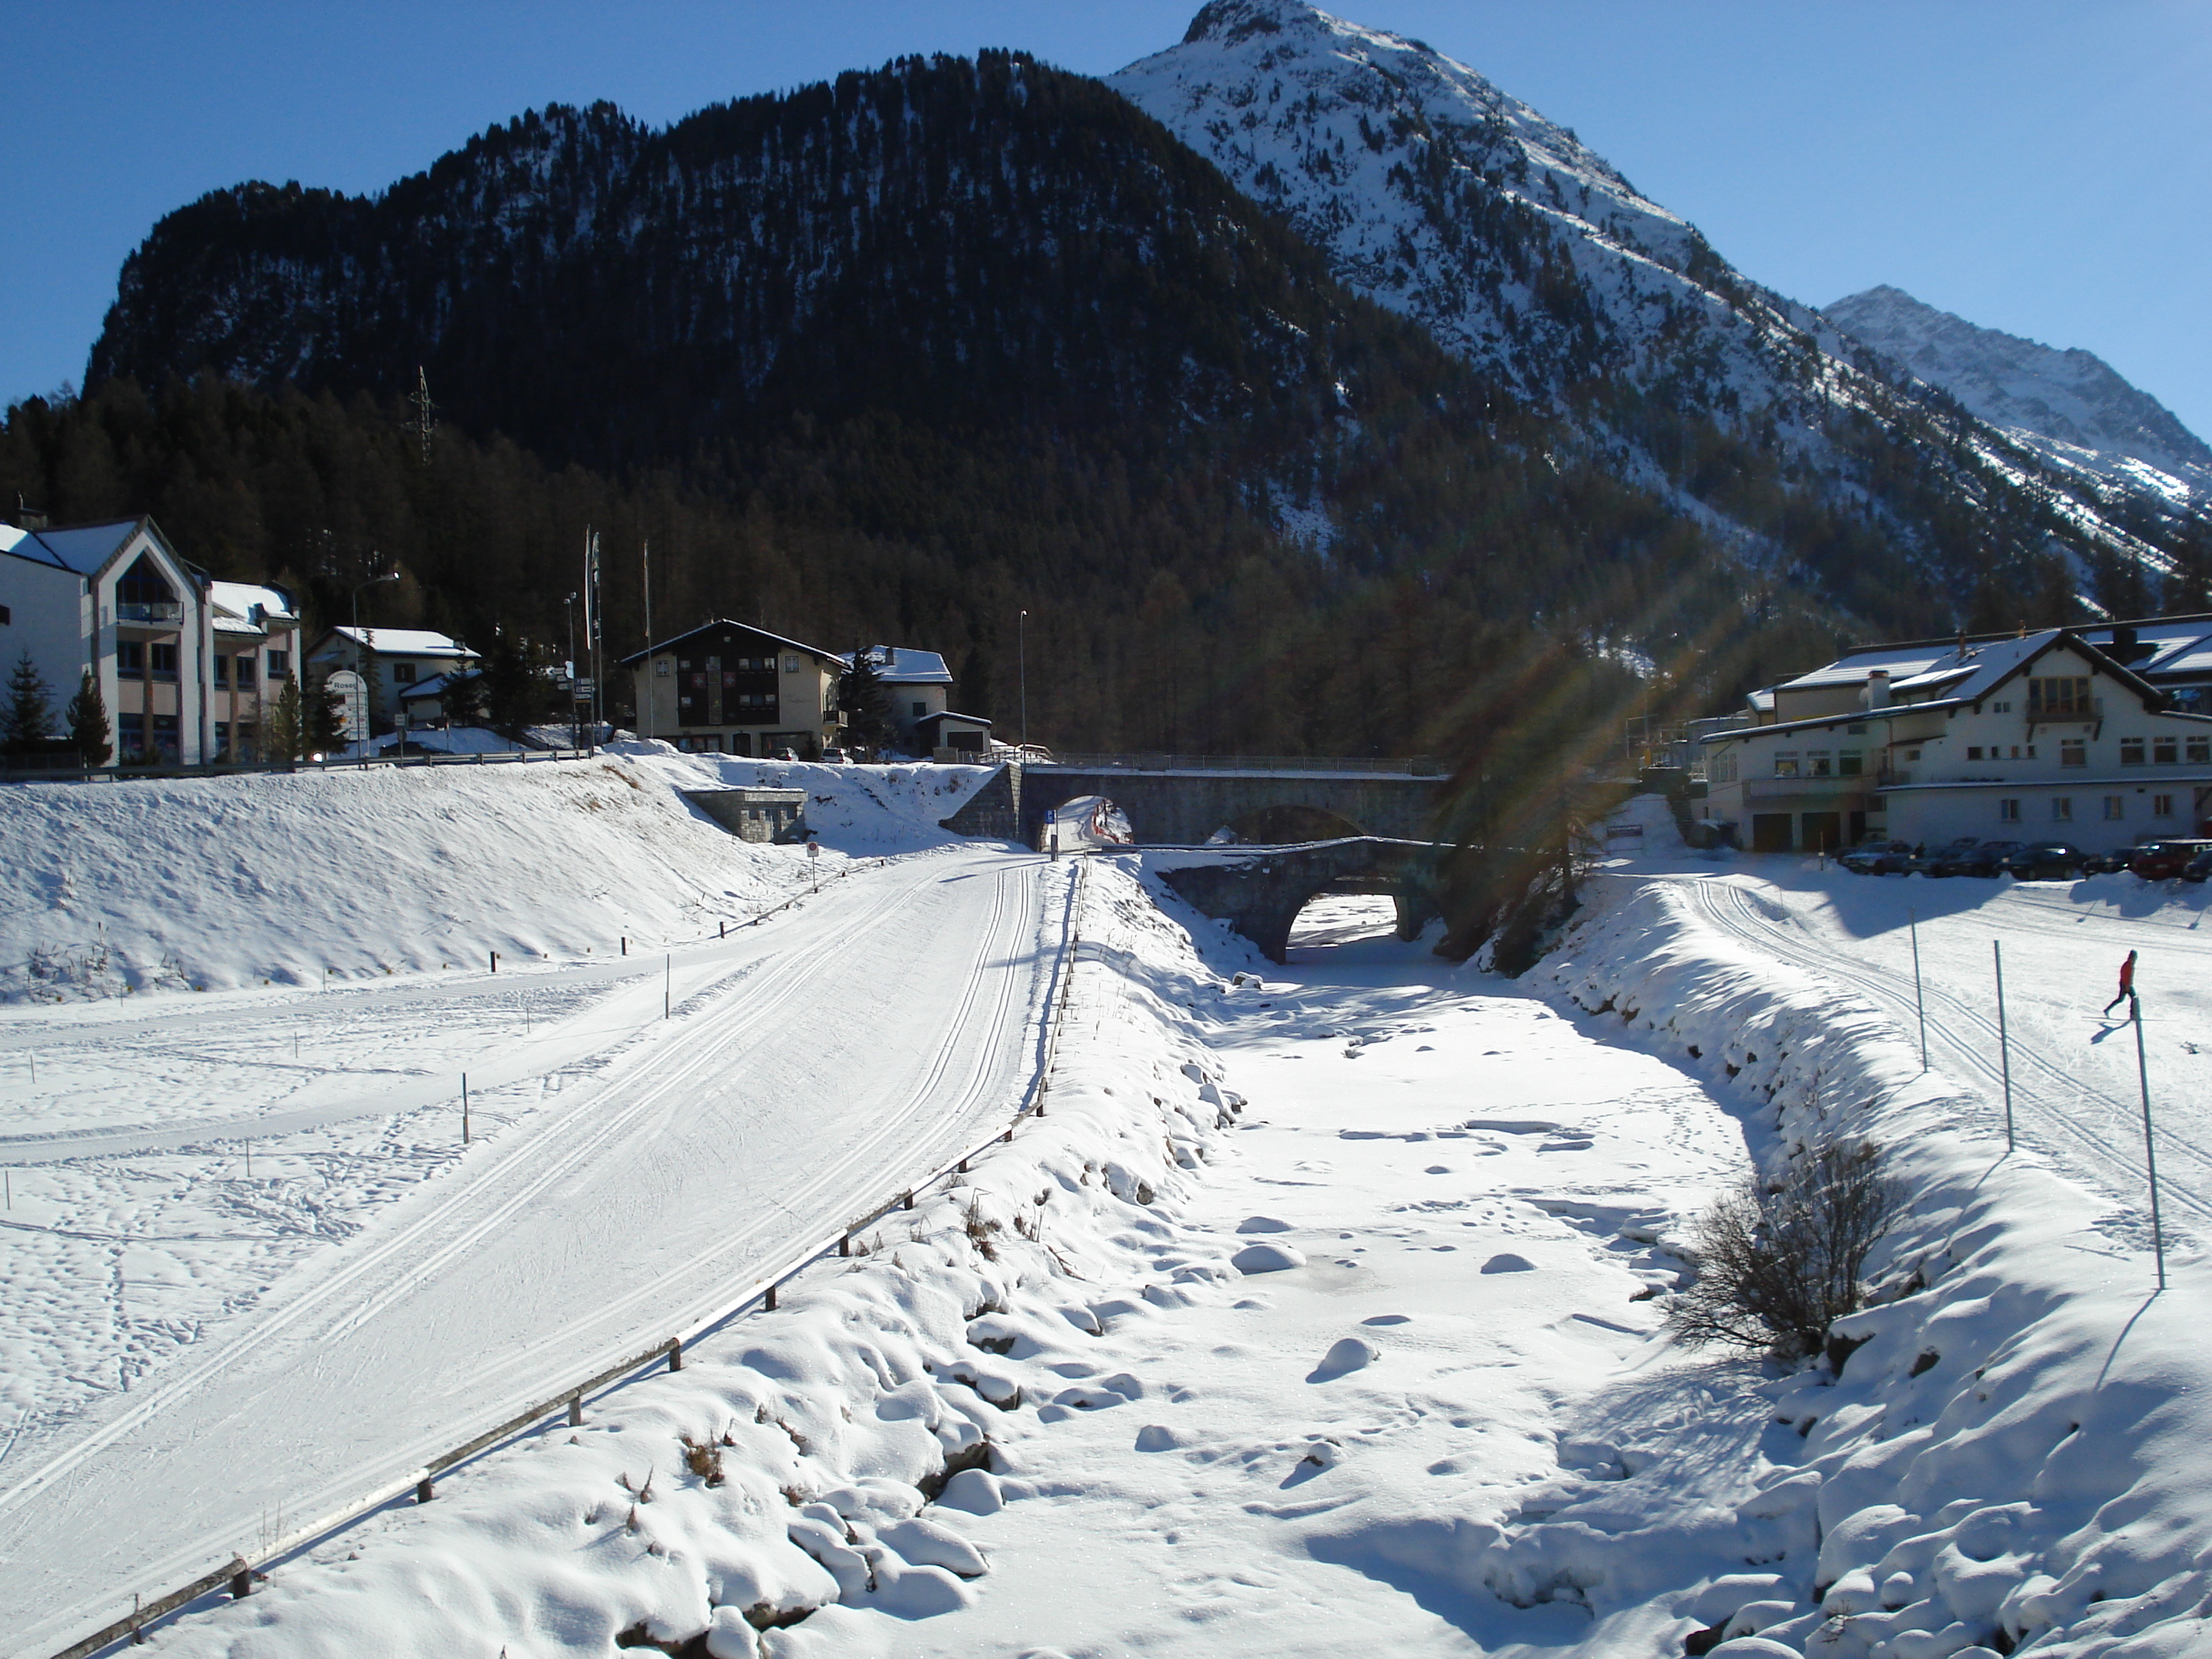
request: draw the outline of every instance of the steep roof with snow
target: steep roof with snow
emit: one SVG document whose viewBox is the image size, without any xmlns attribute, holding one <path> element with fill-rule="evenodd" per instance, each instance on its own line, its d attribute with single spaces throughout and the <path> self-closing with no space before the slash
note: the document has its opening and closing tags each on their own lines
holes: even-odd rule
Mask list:
<svg viewBox="0 0 2212 1659">
<path fill-rule="evenodd" d="M 143 526 L 151 527 L 143 516 L 127 520 L 29 531 L 13 526 L 0 526 L 0 550 L 85 576 L 95 575 Z"/>
<path fill-rule="evenodd" d="M 757 625 L 720 617 L 663 640 L 617 659 L 617 666 L 631 666 L 655 654 L 668 650 L 710 630 L 735 628 L 775 642 L 779 647 L 797 650 L 826 662 L 847 664 L 848 659 L 836 653 L 772 632 Z"/>
<path fill-rule="evenodd" d="M 954 679 L 940 653 L 910 648 L 878 645 L 866 647 L 868 656 L 876 667 L 878 678 L 886 684 L 951 684 Z M 848 669 L 853 665 L 854 653 L 844 653 L 837 659 Z"/>
<path fill-rule="evenodd" d="M 444 656 L 475 660 L 480 654 L 434 631 L 366 627 L 341 626 L 329 630 L 330 635 L 341 637 L 386 656 Z"/>
<path fill-rule="evenodd" d="M 260 634 L 268 626 L 296 623 L 299 620 L 289 595 L 284 590 L 272 586 L 216 580 L 209 584 L 213 607 L 213 627 L 218 632 L 234 634 Z"/>
</svg>

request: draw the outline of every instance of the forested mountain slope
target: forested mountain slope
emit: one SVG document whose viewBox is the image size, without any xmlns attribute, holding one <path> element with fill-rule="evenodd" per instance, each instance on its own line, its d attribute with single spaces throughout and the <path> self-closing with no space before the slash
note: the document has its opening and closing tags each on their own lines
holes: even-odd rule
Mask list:
<svg viewBox="0 0 2212 1659">
<path fill-rule="evenodd" d="M 1559 419 L 1494 387 L 1420 330 L 1344 289 L 1317 252 L 1103 84 L 1003 54 L 902 63 L 825 86 L 716 107 L 655 133 L 605 107 L 540 111 L 495 130 L 374 199 L 255 185 L 216 193 L 166 218 L 130 262 L 80 404 L 18 410 L 0 447 L 0 484 L 65 518 L 147 505 L 179 543 L 224 572 L 298 579 L 341 616 L 354 583 L 397 557 L 411 584 L 369 598 L 468 631 L 501 623 L 557 642 L 587 520 L 609 550 L 609 645 L 626 651 L 644 637 L 640 551 L 651 539 L 657 633 L 721 611 L 836 647 L 886 637 L 945 651 L 978 713 L 1012 713 L 1017 611 L 1027 608 L 1033 724 L 1067 745 L 1396 753 L 1442 742 L 1469 718 L 1469 686 L 1529 702 L 1513 665 L 1532 652 L 1595 662 L 1683 664 L 1712 684 L 1767 672 L 1826 635 L 1814 607 L 1746 580 L 1692 519 L 1565 445 Z M 403 424 L 418 363 L 445 409 L 427 459 Z"/>
</svg>

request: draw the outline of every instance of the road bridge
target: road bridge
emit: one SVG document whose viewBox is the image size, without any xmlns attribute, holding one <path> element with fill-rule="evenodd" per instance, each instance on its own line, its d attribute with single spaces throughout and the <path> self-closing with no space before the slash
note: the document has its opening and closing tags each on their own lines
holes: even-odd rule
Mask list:
<svg viewBox="0 0 2212 1659">
<path fill-rule="evenodd" d="M 1429 836 L 1445 781 L 1432 768 L 1415 771 L 1413 763 L 1370 763 L 1286 759 L 1206 762 L 1186 757 L 1116 760 L 1085 757 L 1083 763 L 1017 764 L 1003 767 L 943 826 L 961 834 L 1018 840 L 1034 847 L 1051 811 L 1078 796 L 1103 795 L 1122 810 L 1139 845 L 1196 846 L 1225 827 L 1244 842 L 1274 845 L 1372 836 L 1417 842 Z"/>
</svg>

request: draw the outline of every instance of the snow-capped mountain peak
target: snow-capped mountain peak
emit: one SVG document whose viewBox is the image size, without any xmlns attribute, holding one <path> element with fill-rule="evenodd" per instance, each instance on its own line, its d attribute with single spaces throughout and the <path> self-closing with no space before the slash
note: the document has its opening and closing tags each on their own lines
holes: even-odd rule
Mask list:
<svg viewBox="0 0 2212 1659">
<path fill-rule="evenodd" d="M 1638 271 L 1630 283 L 1687 300 L 1688 274 L 1711 254 L 1692 227 L 1644 196 L 1572 133 L 1421 42 L 1340 20 L 1299 0 L 1215 0 L 1199 12 L 1182 43 L 1109 76 L 1110 83 L 1216 161 L 1240 188 L 1285 216 L 1334 257 L 1340 276 L 1428 325 L 1444 343 L 1526 392 L 1544 392 L 1636 352 L 1638 341 L 1617 327 L 1612 307 L 1577 307 L 1558 258 L 1588 248 L 1594 260 L 1580 276 Z"/>
<path fill-rule="evenodd" d="M 1861 339 L 1899 361 L 1921 379 L 1949 392 L 1975 415 L 2018 437 L 2059 464 L 2097 472 L 2117 483 L 2143 483 L 2144 468 L 2154 469 L 2182 486 L 2212 494 L 2212 450 L 2153 397 L 2134 386 L 2094 354 L 2080 349 L 2063 349 L 1977 325 L 1927 305 L 1893 286 L 1881 285 L 1832 303 L 1825 314 Z"/>
</svg>

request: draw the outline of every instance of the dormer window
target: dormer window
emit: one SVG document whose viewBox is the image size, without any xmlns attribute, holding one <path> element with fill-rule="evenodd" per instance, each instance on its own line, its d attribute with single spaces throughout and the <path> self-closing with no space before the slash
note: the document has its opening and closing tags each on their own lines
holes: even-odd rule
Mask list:
<svg viewBox="0 0 2212 1659">
<path fill-rule="evenodd" d="M 2029 682 L 2028 715 L 2031 720 L 2087 717 L 2093 713 L 2088 677 L 2051 676 L 2032 678 Z"/>
</svg>

